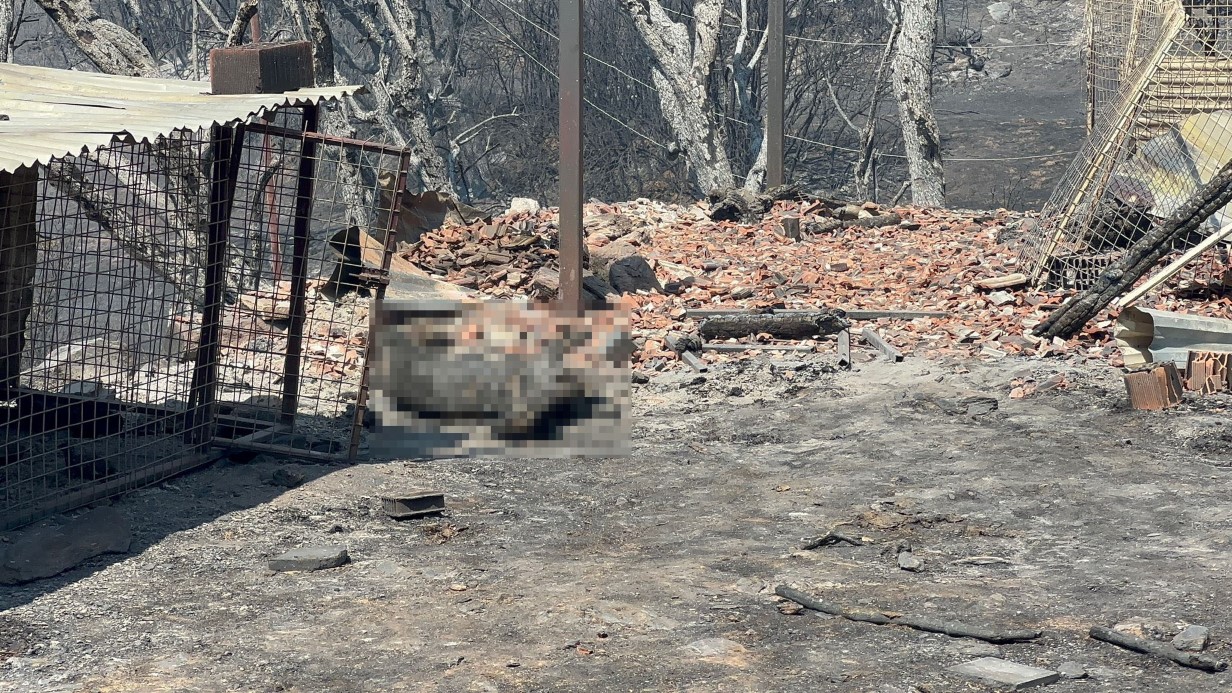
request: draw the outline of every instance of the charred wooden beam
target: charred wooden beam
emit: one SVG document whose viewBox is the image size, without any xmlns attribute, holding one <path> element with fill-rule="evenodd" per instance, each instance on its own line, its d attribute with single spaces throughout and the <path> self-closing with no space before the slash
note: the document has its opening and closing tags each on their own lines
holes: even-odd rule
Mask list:
<svg viewBox="0 0 1232 693">
<path fill-rule="evenodd" d="M 1215 213 L 1232 202 L 1232 162 L 1229 162 L 1206 184 L 1193 194 L 1166 223 L 1157 226 L 1128 248 L 1123 257 L 1115 262 L 1099 276 L 1092 287 L 1073 297 L 1034 329 L 1034 334 L 1047 339 L 1055 337 L 1069 338 L 1078 334 L 1087 323 L 1116 298 L 1131 289 L 1138 279 L 1146 275 L 1172 248 L 1175 240 L 1195 231 Z"/>
<path fill-rule="evenodd" d="M 900 625 L 922 631 L 946 634 L 955 637 L 968 637 L 999 644 L 1030 641 L 1039 638 L 1042 633 L 1038 630 L 996 630 L 989 628 L 928 618 L 905 615 L 890 615 L 852 611 L 835 604 L 826 602 L 784 585 L 778 585 L 775 590 L 776 594 L 799 604 L 808 609 L 841 617 L 853 621 L 871 623 L 877 625 Z"/>
<path fill-rule="evenodd" d="M 1154 642 L 1115 631 L 1105 627 L 1095 626 L 1090 629 L 1089 634 L 1091 638 L 1112 644 L 1133 651 L 1163 658 L 1185 667 L 1214 673 L 1227 670 L 1228 662 L 1199 653 L 1181 651 L 1165 643 Z"/>
<path fill-rule="evenodd" d="M 842 310 L 823 310 L 814 312 L 788 315 L 777 314 L 759 315 L 754 314 L 718 316 L 707 319 L 698 327 L 701 337 L 707 340 L 738 339 L 752 335 L 767 334 L 775 339 L 798 340 L 838 333 L 851 325 L 843 316 Z"/>
</svg>

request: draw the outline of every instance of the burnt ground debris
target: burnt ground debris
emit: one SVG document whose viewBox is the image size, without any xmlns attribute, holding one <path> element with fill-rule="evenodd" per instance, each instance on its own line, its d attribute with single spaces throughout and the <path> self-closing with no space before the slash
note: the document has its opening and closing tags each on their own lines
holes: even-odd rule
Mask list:
<svg viewBox="0 0 1232 693">
<path fill-rule="evenodd" d="M 4 591 L 0 689 L 21 691 L 154 690 L 694 690 L 975 691 L 996 689 L 945 671 L 951 665 L 990 655 L 1045 669 L 1076 661 L 1089 677 L 1052 684 L 1059 691 L 1217 691 L 1232 685 L 1232 676 L 1189 670 L 1086 638 L 1090 626 L 1131 622 L 1164 643 L 1190 623 L 1211 628 L 1210 656 L 1228 659 L 1227 572 L 1232 510 L 1226 490 L 1232 466 L 1226 394 L 1206 396 L 1164 414 L 1128 411 L 1116 370 L 1044 359 L 878 361 L 861 349 L 854 372 L 837 371 L 830 356 L 763 357 L 696 373 L 660 374 L 635 390 L 634 455 L 618 459 L 392 461 L 344 467 L 304 466 L 309 482 L 277 495 L 259 479 L 279 463 L 267 460 L 217 467 L 121 499 L 113 506 L 134 521 L 134 553 L 97 559 L 57 578 Z M 779 609 L 772 590 L 781 583 L 849 606 L 1043 632 L 1035 643 L 996 645 Z M 384 516 L 380 497 L 409 487 L 447 490 L 446 516 L 396 522 Z M 291 548 L 344 545 L 352 563 L 322 572 L 272 574 L 267 561 Z M 801 541 L 840 525 L 866 543 L 799 550 Z M 1014 399 L 1010 382 L 1048 380 L 1060 374 L 1068 385 Z M 906 542 L 925 565 L 918 574 L 898 569 L 894 549 Z M 995 398 L 997 406 L 970 407 L 971 398 Z"/>
</svg>

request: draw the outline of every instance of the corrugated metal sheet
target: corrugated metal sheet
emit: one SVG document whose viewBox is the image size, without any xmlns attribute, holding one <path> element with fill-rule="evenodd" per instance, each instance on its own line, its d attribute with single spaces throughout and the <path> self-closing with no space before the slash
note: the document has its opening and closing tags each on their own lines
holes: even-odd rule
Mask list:
<svg viewBox="0 0 1232 693">
<path fill-rule="evenodd" d="M 315 104 L 358 92 L 362 88 L 355 86 L 304 89 L 278 94 L 212 95 L 209 82 L 127 77 L 0 63 L 0 113 L 9 118 L 0 122 L 0 170 L 8 171 L 59 157 L 84 153 L 107 144 L 117 137 L 142 141 L 180 129 L 204 129 L 213 125 L 240 121 L 278 107 Z"/>
</svg>

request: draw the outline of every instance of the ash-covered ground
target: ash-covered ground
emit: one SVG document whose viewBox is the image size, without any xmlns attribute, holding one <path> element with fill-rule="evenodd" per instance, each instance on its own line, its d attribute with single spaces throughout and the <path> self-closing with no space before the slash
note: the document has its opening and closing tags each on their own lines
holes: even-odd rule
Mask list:
<svg viewBox="0 0 1232 693">
<path fill-rule="evenodd" d="M 1115 624 L 1146 637 L 1166 639 L 1188 623 L 1211 628 L 1211 657 L 1229 658 L 1229 542 L 1232 538 L 1232 436 L 1225 395 L 1208 396 L 1161 414 L 1128 411 L 1118 371 L 1103 365 L 1070 365 L 1056 358 L 882 362 L 865 352 L 853 372 L 835 371 L 832 357 L 787 355 L 725 365 L 703 375 L 676 371 L 634 388 L 634 454 L 620 459 L 373 461 L 350 466 L 314 466 L 267 459 L 226 463 L 126 497 L 112 506 L 134 523 L 131 553 L 96 559 L 59 577 L 0 591 L 0 691 L 646 691 L 991 691 L 997 688 L 946 672 L 946 668 L 987 654 L 1048 669 L 1075 662 L 1088 676 L 1049 685 L 1059 691 L 1216 691 L 1232 687 L 1232 673 L 1206 674 L 1090 640 L 1089 627 Z M 771 594 L 782 583 L 848 607 L 1044 632 L 1037 641 L 1007 646 L 791 611 Z M 432 488 L 448 494 L 446 516 L 396 522 L 382 514 L 380 495 Z M 344 545 L 351 563 L 311 573 L 272 573 L 267 561 L 292 547 Z M 866 543 L 800 550 L 801 541 L 840 526 Z M 902 570 L 896 556 L 908 542 L 921 571 Z M 1011 388 L 1033 380 L 1039 386 L 1025 398 L 1010 397 Z M 309 480 L 290 491 L 279 485 L 297 472 Z"/>
</svg>

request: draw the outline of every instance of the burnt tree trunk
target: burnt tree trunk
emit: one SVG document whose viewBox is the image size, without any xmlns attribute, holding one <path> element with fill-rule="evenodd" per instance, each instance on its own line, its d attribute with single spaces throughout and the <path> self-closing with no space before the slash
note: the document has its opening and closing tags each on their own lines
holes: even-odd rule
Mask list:
<svg viewBox="0 0 1232 693">
<path fill-rule="evenodd" d="M 1034 334 L 1046 338 L 1060 337 L 1069 338 L 1075 335 L 1109 303 L 1132 288 L 1135 283 L 1153 269 L 1156 265 L 1173 247 L 1174 242 L 1199 228 L 1215 213 L 1232 202 L 1232 163 L 1229 163 L 1188 199 L 1166 223 L 1157 226 L 1128 248 L 1124 256 L 1102 273 L 1091 288 L 1073 297 L 1035 328 Z"/>
<path fill-rule="evenodd" d="M 89 0 L 35 0 L 38 4 L 72 41 L 98 68 L 101 72 L 118 75 L 156 77 L 159 73 L 156 63 L 150 52 L 137 36 L 128 30 L 100 16 Z"/>
<path fill-rule="evenodd" d="M 895 97 L 899 104 L 900 122 L 910 177 L 913 204 L 923 206 L 943 206 L 945 202 L 945 185 L 939 128 L 932 107 L 932 57 L 937 35 L 938 0 L 909 0 L 898 5 L 900 31 L 897 35 L 892 63 L 892 78 Z"/>
<path fill-rule="evenodd" d="M 0 392 L 6 396 L 18 383 L 25 340 L 26 323 L 33 304 L 33 285 L 37 251 L 36 215 L 38 179 L 37 168 L 23 167 L 14 172 L 0 172 Z"/>
<path fill-rule="evenodd" d="M 713 190 L 734 187 L 736 180 L 727 151 L 727 142 L 723 129 L 717 121 L 707 87 L 709 72 L 717 54 L 723 7 L 723 0 L 697 0 L 692 6 L 693 28 L 669 15 L 660 0 L 627 4 L 635 26 L 652 56 L 651 73 L 663 114 L 684 152 L 696 191 L 706 195 Z"/>
<path fill-rule="evenodd" d="M 8 62 L 11 54 L 11 41 L 14 18 L 14 2 L 11 0 L 4 0 L 0 5 L 0 62 Z"/>
</svg>

